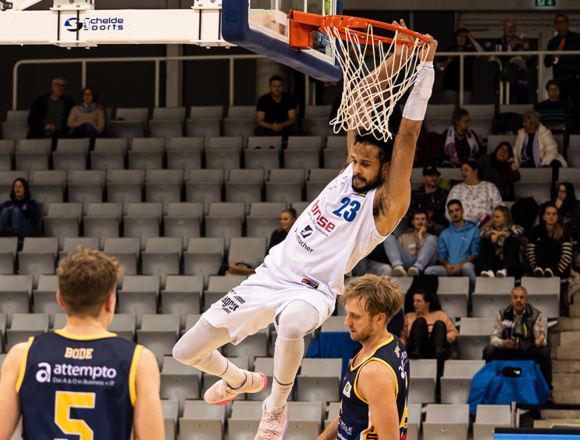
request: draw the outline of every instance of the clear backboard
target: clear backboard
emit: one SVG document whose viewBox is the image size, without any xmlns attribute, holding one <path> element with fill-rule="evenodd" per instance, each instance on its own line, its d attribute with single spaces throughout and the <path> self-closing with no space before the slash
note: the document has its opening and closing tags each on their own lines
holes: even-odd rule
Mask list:
<svg viewBox="0 0 580 440">
<path fill-rule="evenodd" d="M 290 47 L 288 34 L 289 24 L 288 13 L 292 10 L 323 15 L 342 15 L 342 0 L 222 0 L 222 36 L 228 42 L 274 59 L 279 62 L 302 72 L 323 81 L 339 81 L 343 73 L 333 55 L 328 36 L 321 33 L 314 33 L 314 47 L 310 50 L 297 51 Z"/>
</svg>

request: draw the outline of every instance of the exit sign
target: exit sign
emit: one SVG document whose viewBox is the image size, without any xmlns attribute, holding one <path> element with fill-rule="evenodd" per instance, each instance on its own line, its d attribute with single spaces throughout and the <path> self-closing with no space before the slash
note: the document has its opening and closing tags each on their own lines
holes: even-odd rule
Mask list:
<svg viewBox="0 0 580 440">
<path fill-rule="evenodd" d="M 556 1 L 558 0 L 535 0 L 535 6 L 539 8 L 550 7 L 556 7 Z"/>
</svg>

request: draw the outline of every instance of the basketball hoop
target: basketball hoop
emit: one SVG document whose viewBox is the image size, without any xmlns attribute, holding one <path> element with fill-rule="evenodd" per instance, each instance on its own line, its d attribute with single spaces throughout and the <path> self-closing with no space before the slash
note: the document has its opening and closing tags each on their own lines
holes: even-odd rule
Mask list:
<svg viewBox="0 0 580 440">
<path fill-rule="evenodd" d="M 329 44 L 342 69 L 344 81 L 342 100 L 336 118 L 330 121 L 335 133 L 352 130 L 373 132 L 377 139 L 386 141 L 393 136 L 388 127 L 388 121 L 397 102 L 414 83 L 418 73 L 425 61 L 428 51 L 421 52 L 422 48 L 429 43 L 429 39 L 423 35 L 397 25 L 361 18 L 345 16 L 325 16 L 295 11 L 289 13 L 289 43 L 295 50 L 307 50 L 313 48 L 313 31 L 321 32 L 329 36 Z M 395 33 L 392 38 L 374 35 L 374 28 L 386 29 Z M 365 63 L 365 57 L 371 50 L 373 61 L 370 67 Z M 390 67 L 386 61 L 394 54 Z"/>
</svg>

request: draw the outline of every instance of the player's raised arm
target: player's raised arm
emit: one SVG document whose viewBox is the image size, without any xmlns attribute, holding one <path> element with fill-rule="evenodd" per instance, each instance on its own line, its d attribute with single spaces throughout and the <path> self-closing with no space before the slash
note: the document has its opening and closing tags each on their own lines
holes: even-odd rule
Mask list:
<svg viewBox="0 0 580 440">
<path fill-rule="evenodd" d="M 399 132 L 396 138 L 386 181 L 377 191 L 375 198 L 375 220 L 379 233 L 386 235 L 391 232 L 399 220 L 404 216 L 408 209 L 410 200 L 410 178 L 415 156 L 415 151 L 417 142 L 429 99 L 431 95 L 434 79 L 433 61 L 438 44 L 436 40 L 429 36 L 430 44 L 421 50 L 429 50 L 425 63 L 417 77 L 415 84 L 405 106 Z"/>
<path fill-rule="evenodd" d="M 21 409 L 20 402 L 16 386 L 20 371 L 24 352 L 27 346 L 26 342 L 14 346 L 9 352 L 5 358 L 0 376 L 0 412 L 2 420 L 0 424 L 0 440 L 11 440 L 21 416 Z"/>
</svg>

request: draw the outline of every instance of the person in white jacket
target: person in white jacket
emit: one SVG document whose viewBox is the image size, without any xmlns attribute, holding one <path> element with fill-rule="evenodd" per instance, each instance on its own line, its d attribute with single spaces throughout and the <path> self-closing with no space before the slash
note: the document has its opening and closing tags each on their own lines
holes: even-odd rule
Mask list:
<svg viewBox="0 0 580 440">
<path fill-rule="evenodd" d="M 541 118 L 538 112 L 529 110 L 523 116 L 523 123 L 524 127 L 518 131 L 518 137 L 515 143 L 514 152 L 514 159 L 515 163 L 518 168 L 529 168 L 550 167 L 554 168 L 567 167 L 567 164 L 563 156 L 558 153 L 558 146 L 550 130 L 541 124 Z"/>
</svg>

